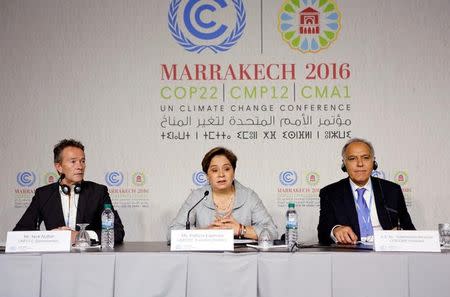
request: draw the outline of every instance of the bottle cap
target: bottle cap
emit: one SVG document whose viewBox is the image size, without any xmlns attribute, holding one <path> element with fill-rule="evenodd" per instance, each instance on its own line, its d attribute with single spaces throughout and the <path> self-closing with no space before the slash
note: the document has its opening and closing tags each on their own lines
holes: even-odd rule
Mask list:
<svg viewBox="0 0 450 297">
<path fill-rule="evenodd" d="M 288 204 L 288 208 L 295 208 L 295 203 L 291 202 L 289 203 Z"/>
<path fill-rule="evenodd" d="M 111 209 L 112 208 L 111 204 L 104 204 L 104 209 Z"/>
</svg>

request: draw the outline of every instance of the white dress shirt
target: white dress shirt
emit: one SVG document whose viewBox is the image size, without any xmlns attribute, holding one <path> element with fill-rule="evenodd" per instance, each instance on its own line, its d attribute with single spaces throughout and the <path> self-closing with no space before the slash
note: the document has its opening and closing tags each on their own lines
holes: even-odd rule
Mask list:
<svg viewBox="0 0 450 297">
<path fill-rule="evenodd" d="M 355 208 L 357 202 L 358 196 L 357 189 L 361 188 L 365 188 L 366 190 L 363 195 L 365 201 L 367 206 L 369 207 L 372 226 L 374 230 L 382 230 L 378 217 L 374 194 L 370 177 L 368 181 L 365 186 L 359 187 L 350 179 L 350 183 L 355 202 Z M 366 237 L 362 237 L 361 240 L 363 242 L 373 242 L 373 236 Z"/>
<path fill-rule="evenodd" d="M 358 196 L 357 189 L 361 188 L 365 188 L 366 190 L 363 195 L 363 197 L 370 210 L 370 214 L 373 230 L 382 230 L 378 217 L 374 194 L 370 177 L 368 181 L 364 186 L 361 187 L 357 185 L 350 179 L 349 179 L 352 191 L 354 197 L 355 207 L 357 202 Z M 334 229 L 342 225 L 337 225 L 332 228 L 330 235 L 334 242 L 337 242 L 337 240 L 333 233 Z M 373 236 L 366 237 L 362 237 L 361 240 L 363 242 L 373 242 Z M 354 232 L 357 230 L 353 230 Z"/>
<path fill-rule="evenodd" d="M 60 194 L 63 213 L 65 224 L 68 227 L 72 230 L 76 230 L 76 221 L 78 204 L 79 198 L 79 194 L 76 194 L 74 191 L 75 186 L 73 184 L 70 188 L 70 195 L 65 195 L 60 186 L 59 189 Z M 98 236 L 96 232 L 91 230 L 86 230 L 88 233 L 91 239 L 98 241 Z"/>
<path fill-rule="evenodd" d="M 79 194 L 75 194 L 74 190 L 74 186 L 70 186 L 70 193 L 71 194 L 67 195 L 63 192 L 61 187 L 59 187 L 59 190 L 60 194 L 63 213 L 65 223 L 65 227 L 66 226 L 73 230 L 76 230 L 76 224 L 77 208 L 78 204 Z"/>
</svg>

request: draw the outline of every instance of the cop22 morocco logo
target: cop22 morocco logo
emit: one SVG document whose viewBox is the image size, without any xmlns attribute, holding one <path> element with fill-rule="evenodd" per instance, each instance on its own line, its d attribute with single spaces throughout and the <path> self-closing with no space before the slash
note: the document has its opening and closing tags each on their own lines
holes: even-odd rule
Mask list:
<svg viewBox="0 0 450 297">
<path fill-rule="evenodd" d="M 227 51 L 236 44 L 243 34 L 246 23 L 246 12 L 243 4 L 243 0 L 237 0 L 227 1 L 234 5 L 230 5 L 224 0 L 172 0 L 169 5 L 168 18 L 168 25 L 170 33 L 178 44 L 188 51 L 198 53 L 208 49 L 215 53 L 223 52 Z"/>
<path fill-rule="evenodd" d="M 283 39 L 290 47 L 303 53 L 315 53 L 327 48 L 336 40 L 341 27 L 341 14 L 334 0 L 285 0 L 281 7 L 278 17 L 278 27 Z"/>
</svg>

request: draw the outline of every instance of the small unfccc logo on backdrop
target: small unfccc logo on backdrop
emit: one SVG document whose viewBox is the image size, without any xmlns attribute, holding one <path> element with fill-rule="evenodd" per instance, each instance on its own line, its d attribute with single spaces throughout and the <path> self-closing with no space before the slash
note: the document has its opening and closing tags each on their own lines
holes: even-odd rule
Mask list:
<svg viewBox="0 0 450 297">
<path fill-rule="evenodd" d="M 384 171 L 378 170 L 373 170 L 371 176 L 373 177 L 382 178 L 380 179 L 385 179 L 385 175 Z"/>
<path fill-rule="evenodd" d="M 338 9 L 336 2 L 333 0 L 286 0 L 281 7 L 278 18 L 278 28 L 282 35 L 283 40 L 289 44 L 291 48 L 298 50 L 304 53 L 318 52 L 329 47 L 336 39 L 341 28 L 341 14 Z"/>
<path fill-rule="evenodd" d="M 118 171 L 112 171 L 106 173 L 105 178 L 106 183 L 110 186 L 120 186 L 123 182 L 123 176 L 122 172 Z"/>
<path fill-rule="evenodd" d="M 297 180 L 297 173 L 293 170 L 288 170 L 286 171 L 282 171 L 279 176 L 279 179 L 282 185 L 287 186 L 291 186 L 296 184 Z"/>
<path fill-rule="evenodd" d="M 198 186 L 204 186 L 208 184 L 208 181 L 206 175 L 203 171 L 197 171 L 193 173 L 192 179 L 194 184 Z"/>
<path fill-rule="evenodd" d="M 169 30 L 176 42 L 188 51 L 199 53 L 207 49 L 215 53 L 227 51 L 236 44 L 243 34 L 246 24 L 246 12 L 243 4 L 243 0 L 234 0 L 230 1 L 220 0 L 190 0 L 186 1 L 176 0 L 172 0 L 169 5 L 168 18 L 168 24 Z"/>
<path fill-rule="evenodd" d="M 30 171 L 24 171 L 18 173 L 16 178 L 19 185 L 23 187 L 30 187 L 34 184 L 36 180 L 36 176 L 34 172 Z"/>
</svg>

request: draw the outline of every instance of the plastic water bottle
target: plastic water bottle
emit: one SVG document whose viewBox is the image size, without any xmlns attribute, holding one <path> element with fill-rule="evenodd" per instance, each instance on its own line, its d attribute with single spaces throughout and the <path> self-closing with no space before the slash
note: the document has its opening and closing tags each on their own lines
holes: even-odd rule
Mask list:
<svg viewBox="0 0 450 297">
<path fill-rule="evenodd" d="M 102 249 L 108 250 L 109 249 L 110 250 L 114 248 L 114 214 L 112 210 L 111 204 L 105 204 L 104 206 L 104 210 L 102 213 L 101 218 L 102 224 L 101 239 L 101 243 Z"/>
<path fill-rule="evenodd" d="M 288 209 L 286 213 L 286 225 L 285 242 L 289 249 L 297 242 L 298 238 L 298 217 L 297 213 L 295 209 L 295 203 L 289 203 L 288 205 Z"/>
</svg>

